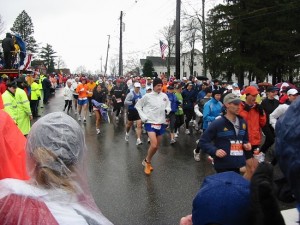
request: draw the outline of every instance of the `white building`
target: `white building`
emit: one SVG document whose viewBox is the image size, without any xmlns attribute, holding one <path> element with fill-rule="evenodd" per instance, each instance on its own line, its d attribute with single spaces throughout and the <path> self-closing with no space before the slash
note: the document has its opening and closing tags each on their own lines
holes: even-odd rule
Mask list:
<svg viewBox="0 0 300 225">
<path fill-rule="evenodd" d="M 147 56 L 146 59 L 140 59 L 140 68 L 142 69 L 146 61 L 147 60 L 151 60 L 153 64 L 154 72 L 155 72 L 159 75 L 163 73 L 166 74 L 167 72 L 167 58 L 163 61 L 161 57 L 151 56 Z M 189 77 L 190 75 L 190 71 L 189 66 L 191 62 L 191 53 L 189 52 L 185 52 L 187 53 L 182 53 L 180 61 L 180 78 L 182 79 L 183 76 Z M 195 49 L 194 54 L 194 62 L 193 75 L 196 76 L 201 76 L 202 74 L 203 67 L 202 62 L 202 54 L 199 50 Z M 176 64 L 175 57 L 170 57 L 170 74 L 173 75 L 175 74 L 176 66 Z"/>
</svg>

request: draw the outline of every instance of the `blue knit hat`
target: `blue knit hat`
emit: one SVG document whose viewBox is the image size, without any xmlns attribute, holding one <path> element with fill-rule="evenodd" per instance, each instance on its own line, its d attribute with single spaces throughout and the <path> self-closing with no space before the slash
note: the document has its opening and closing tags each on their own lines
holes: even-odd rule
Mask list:
<svg viewBox="0 0 300 225">
<path fill-rule="evenodd" d="M 250 212 L 250 196 L 249 181 L 245 180 L 242 176 L 234 172 L 225 172 L 206 177 L 200 189 L 193 202 L 193 206 L 192 217 L 193 225 L 204 225 L 212 223 L 214 224 L 229 225 L 244 225 L 248 224 L 249 220 L 248 220 Z"/>
</svg>

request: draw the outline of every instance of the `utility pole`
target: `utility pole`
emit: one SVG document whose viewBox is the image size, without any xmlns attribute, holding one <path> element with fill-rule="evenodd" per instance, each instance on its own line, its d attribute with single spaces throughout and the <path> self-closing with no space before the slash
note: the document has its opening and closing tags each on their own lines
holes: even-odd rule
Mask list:
<svg viewBox="0 0 300 225">
<path fill-rule="evenodd" d="M 177 0 L 176 11 L 176 32 L 175 49 L 176 67 L 176 79 L 180 79 L 180 20 L 181 4 L 181 0 Z"/>
<path fill-rule="evenodd" d="M 123 64 L 122 49 L 122 40 L 123 36 L 122 38 L 123 26 L 123 20 L 122 22 L 123 16 L 123 11 L 121 11 L 120 18 L 120 40 L 119 55 L 119 76 L 122 76 L 123 74 Z"/>
<path fill-rule="evenodd" d="M 108 36 L 108 41 L 107 52 L 105 66 L 104 76 L 106 76 L 107 69 L 108 55 L 109 50 L 110 46 L 110 35 L 106 35 Z"/>
<path fill-rule="evenodd" d="M 203 56 L 203 76 L 207 77 L 207 70 L 206 49 L 206 31 L 205 14 L 205 0 L 202 0 L 202 38 L 203 54 L 202 52 Z"/>
<path fill-rule="evenodd" d="M 100 64 L 101 68 L 100 66 L 100 72 L 102 75 L 102 57 L 101 55 L 100 62 L 101 60 L 101 66 Z"/>
</svg>

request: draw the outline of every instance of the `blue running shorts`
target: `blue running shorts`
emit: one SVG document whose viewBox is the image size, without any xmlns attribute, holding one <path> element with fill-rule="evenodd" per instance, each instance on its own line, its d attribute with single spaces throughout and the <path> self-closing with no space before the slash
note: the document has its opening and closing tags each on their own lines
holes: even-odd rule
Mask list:
<svg viewBox="0 0 300 225">
<path fill-rule="evenodd" d="M 78 100 L 78 105 L 83 106 L 83 105 L 88 104 L 88 99 L 84 99 L 82 100 Z"/>
<path fill-rule="evenodd" d="M 146 131 L 149 132 L 155 132 L 156 134 L 156 136 L 160 136 L 164 134 L 166 129 L 166 125 L 164 124 L 155 124 L 145 123 L 145 125 L 144 126 Z"/>
</svg>

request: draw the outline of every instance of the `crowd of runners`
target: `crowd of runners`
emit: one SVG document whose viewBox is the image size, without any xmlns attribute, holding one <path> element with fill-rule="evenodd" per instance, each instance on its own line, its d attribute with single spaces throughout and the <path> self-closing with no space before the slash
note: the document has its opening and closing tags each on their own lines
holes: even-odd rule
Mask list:
<svg viewBox="0 0 300 225">
<path fill-rule="evenodd" d="M 100 135 L 101 118 L 109 111 L 112 119 L 117 123 L 125 113 L 124 141 L 128 142 L 131 129 L 135 131 L 137 146 L 144 144 L 141 137 L 143 133 L 147 134 L 149 145 L 148 153 L 143 162 L 145 173 L 149 175 L 153 169 L 151 165 L 151 160 L 158 148 L 163 134 L 167 133 L 171 145 L 175 145 L 179 135 L 191 135 L 191 132 L 196 134 L 199 138 L 193 151 L 195 161 L 200 161 L 200 155 L 201 151 L 208 154 L 208 158 L 218 172 L 231 171 L 239 172 L 250 178 L 259 162 L 265 161 L 265 155 L 275 141 L 275 126 L 277 119 L 283 115 L 290 105 L 298 96 L 298 89 L 290 83 L 284 83 L 274 86 L 269 84 L 261 86 L 252 81 L 249 86 L 240 87 L 237 83 L 222 82 L 218 80 L 199 80 L 195 77 L 178 80 L 173 77 L 167 78 L 163 76 L 156 78 L 135 76 L 117 78 L 76 76 L 70 76 L 66 81 L 63 93 L 65 100 L 65 105 L 63 110 L 76 116 L 77 121 L 86 123 L 86 117 L 96 115 L 96 133 Z M 213 143 L 219 142 L 222 147 L 218 151 Z M 219 119 L 220 124 L 211 122 Z M 271 162 L 276 164 L 275 157 Z M 230 140 L 228 144 L 223 138 Z M 246 164 L 242 158 L 246 157 Z M 237 160 L 240 156 L 241 161 Z"/>
<path fill-rule="evenodd" d="M 99 136 L 102 122 L 112 120 L 116 123 L 124 122 L 124 142 L 129 142 L 132 128 L 135 132 L 137 146 L 144 144 L 149 145 L 147 153 L 142 163 L 145 175 L 150 175 L 154 169 L 151 163 L 153 157 L 159 148 L 163 135 L 168 135 L 170 145 L 176 145 L 179 136 L 195 134 L 199 139 L 192 150 L 195 161 L 199 162 L 201 153 L 206 154 L 208 159 L 213 165 L 216 172 L 224 175 L 216 176 L 221 186 L 240 179 L 236 174 L 242 174 L 246 179 L 239 181 L 242 186 L 250 186 L 243 180 L 251 180 L 252 184 L 273 178 L 269 174 L 270 169 L 263 163 L 267 152 L 276 140 L 277 156 L 267 160 L 274 165 L 278 163 L 294 189 L 292 197 L 298 199 L 300 194 L 295 190 L 298 184 L 297 173 L 290 171 L 297 171 L 298 166 L 292 167 L 298 159 L 293 142 L 285 143 L 285 138 L 294 138 L 294 134 L 284 135 L 289 128 L 282 120 L 286 119 L 285 114 L 291 106 L 297 108 L 293 102 L 297 102 L 298 90 L 293 84 L 283 83 L 273 86 L 269 84 L 259 85 L 253 82 L 248 86 L 241 87 L 236 83 L 229 83 L 216 80 L 199 80 L 195 77 L 177 79 L 173 77 L 167 78 L 163 75 L 155 78 L 134 76 L 114 78 L 105 77 L 71 76 L 65 77 L 60 81 L 58 76 L 46 76 L 36 74 L 20 77 L 16 80 L 11 81 L 3 76 L 0 84 L 1 96 L 0 108 L 7 112 L 12 120 L 7 119 L 6 114 L 0 114 L 4 121 L 16 124 L 19 130 L 19 138 L 29 135 L 29 139 L 36 139 L 43 133 L 42 138 L 49 137 L 45 134 L 46 130 L 40 129 L 49 125 L 54 138 L 59 138 L 56 133 L 64 132 L 66 127 L 72 124 L 71 130 L 76 132 L 78 123 L 87 123 L 87 117 L 95 117 L 95 133 Z M 31 126 L 30 120 L 40 117 L 39 110 L 46 104 L 51 104 L 51 93 L 55 94 L 56 88 L 63 88 L 64 106 L 60 114 L 50 114 L 35 122 L 35 136 L 30 132 Z M 181 224 L 191 224 L 202 211 L 201 220 L 206 216 L 204 211 L 200 210 L 182 219 Z M 200 204 L 204 198 L 201 193 L 204 188 L 214 178 L 208 177 L 199 193 L 200 199 L 196 196 L 193 204 Z M 64 127 L 60 130 L 60 125 L 52 123 L 52 117 L 60 118 Z M 51 164 L 50 170 L 57 170 L 61 173 L 70 173 L 64 169 Z M 226 185 L 213 194 L 225 195 Z M 148 135 L 148 143 L 143 143 L 142 134 Z M 298 123 L 297 116 L 294 115 L 291 127 Z M 39 169 L 50 166 L 46 162 Z M 27 179 L 27 174 L 23 173 L 21 179 Z M 290 154 L 286 155 L 284 146 L 286 146 Z M 66 114 L 72 116 L 77 121 L 71 120 Z M 16 185 L 4 182 L 4 186 Z M 46 145 L 51 142 L 40 140 Z M 283 218 L 278 214 L 279 222 Z M 35 160 L 43 160 L 36 156 Z M 40 149 L 41 154 L 47 153 Z M 278 127 L 285 127 L 279 131 Z M 75 135 L 82 136 L 82 132 Z M 69 189 L 74 188 L 66 184 Z M 246 217 L 239 218 L 244 221 Z M 213 206 L 218 207 L 218 203 Z"/>
<path fill-rule="evenodd" d="M 148 154 L 143 162 L 146 175 L 152 172 L 151 160 L 158 148 L 163 134 L 168 133 L 170 144 L 175 145 L 179 135 L 190 135 L 192 130 L 199 138 L 193 152 L 195 161 L 200 161 L 200 155 L 201 151 L 208 154 L 208 158 L 214 165 L 216 171 L 225 171 L 230 170 L 239 171 L 250 177 L 257 163 L 265 160 L 265 155 L 276 139 L 274 131 L 277 120 L 283 115 L 290 105 L 298 96 L 298 89 L 290 83 L 282 83 L 275 86 L 268 85 L 260 86 L 252 81 L 249 86 L 240 87 L 237 83 L 222 82 L 218 80 L 199 80 L 195 77 L 185 78 L 178 80 L 173 77 L 167 78 L 163 74 L 158 78 L 135 76 L 121 77 L 117 78 L 100 76 L 94 77 L 81 75 L 77 76 L 46 76 L 37 74 L 33 76 L 21 77 L 11 82 L 4 75 L 0 84 L 0 88 L 4 105 L 4 110 L 8 112 L 17 123 L 23 134 L 27 135 L 30 129 L 30 120 L 35 117 L 39 117 L 39 110 L 44 104 L 48 104 L 51 93 L 55 93 L 55 88 L 62 87 L 65 103 L 63 109 L 66 113 L 72 115 L 80 122 L 86 123 L 88 117 L 95 116 L 96 126 L 96 133 L 100 134 L 101 120 L 109 121 L 111 117 L 117 123 L 125 114 L 124 140 L 128 142 L 131 129 L 135 131 L 137 146 L 143 144 L 141 136 L 146 133 L 150 144 Z M 211 143 L 218 141 L 226 145 L 218 152 Z M 228 137 L 229 144 L 219 139 L 219 132 L 226 132 L 221 135 Z M 237 156 L 244 157 L 245 154 L 247 168 L 243 162 L 237 163 Z M 220 118 L 223 124 L 211 123 Z M 229 162 L 232 155 L 234 157 L 233 164 Z M 30 96 L 29 101 L 25 96 Z M 275 157 L 272 163 L 276 163 Z"/>
</svg>

